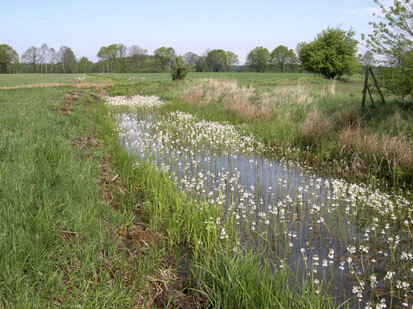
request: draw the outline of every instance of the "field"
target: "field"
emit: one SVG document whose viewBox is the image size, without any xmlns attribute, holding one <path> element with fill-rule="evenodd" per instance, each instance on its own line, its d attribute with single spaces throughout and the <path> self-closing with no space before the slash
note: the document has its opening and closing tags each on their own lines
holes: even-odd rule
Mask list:
<svg viewBox="0 0 413 309">
<path fill-rule="evenodd" d="M 412 109 L 391 99 L 383 106 L 375 95 L 375 104 L 360 112 L 362 77 L 357 76 L 333 83 L 309 74 L 191 73 L 185 81 L 171 82 L 169 74 L 142 74 L 105 74 L 83 75 L 80 83 L 74 81 L 77 75 L 0 75 L 0 87 L 59 82 L 62 86 L 0 90 L 0 222 L 3 231 L 0 241 L 0 307 L 55 307 L 260 308 L 353 308 L 380 305 L 389 307 L 412 306 L 413 264 L 412 228 L 413 216 L 411 188 L 413 184 Z M 84 88 L 76 88 L 73 84 L 86 84 Z"/>
</svg>

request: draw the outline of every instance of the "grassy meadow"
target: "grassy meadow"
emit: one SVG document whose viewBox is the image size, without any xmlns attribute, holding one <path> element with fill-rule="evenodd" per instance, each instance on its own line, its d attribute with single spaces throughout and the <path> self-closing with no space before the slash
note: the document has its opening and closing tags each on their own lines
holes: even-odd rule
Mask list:
<svg viewBox="0 0 413 309">
<path fill-rule="evenodd" d="M 172 82 L 167 73 L 74 75 L 32 74 L 0 75 L 0 87 L 59 82 L 65 86 L 13 89 L 0 89 L 0 261 L 0 307 L 225 308 L 353 308 L 385 304 L 389 307 L 407 304 L 411 307 L 413 214 L 411 190 L 413 183 L 413 110 L 391 99 L 383 106 L 375 95 L 375 106 L 369 103 L 366 111 L 360 112 L 362 77 L 356 76 L 332 83 L 310 74 L 248 73 L 190 73 L 186 81 Z M 274 162 L 280 162 L 281 175 L 293 167 L 309 177 L 295 189 L 296 175 L 265 182 L 263 187 L 247 187 L 241 181 L 243 171 L 262 169 L 272 174 Z M 333 287 L 339 281 L 334 278 L 351 277 L 346 298 L 339 298 Z M 89 87 L 80 89 L 73 87 L 78 77 L 85 83 L 115 84 L 104 88 Z M 311 244 L 323 244 L 324 251 L 310 253 Z M 333 192 L 333 203 L 324 202 L 324 190 Z M 247 175 L 248 186 L 252 178 L 259 178 L 257 172 Z M 244 169 L 233 168 L 246 157 Z M 289 260 L 297 255 L 300 265 L 291 264 Z M 227 169 L 219 169 L 234 158 Z M 202 160 L 209 170 L 203 171 Z M 184 176 L 177 176 L 180 167 Z"/>
</svg>

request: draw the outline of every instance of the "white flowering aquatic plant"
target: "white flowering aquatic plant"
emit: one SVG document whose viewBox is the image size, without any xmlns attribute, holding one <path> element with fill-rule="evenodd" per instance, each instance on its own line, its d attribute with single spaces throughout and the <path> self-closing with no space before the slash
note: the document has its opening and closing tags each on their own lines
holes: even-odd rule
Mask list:
<svg viewBox="0 0 413 309">
<path fill-rule="evenodd" d="M 149 108 L 158 107 L 164 104 L 164 102 L 160 100 L 157 96 L 147 96 L 135 95 L 130 97 L 124 96 L 109 96 L 105 97 L 105 101 L 107 105 L 114 106 L 124 106 L 142 108 Z"/>
<path fill-rule="evenodd" d="M 253 137 L 240 134 L 233 125 L 200 120 L 190 114 L 176 112 L 162 117 L 149 114 L 131 115 L 119 114 L 119 122 L 121 141 L 127 149 L 136 153 L 139 159 L 150 162 L 161 171 L 166 171 L 182 191 L 199 202 L 200 208 L 212 207 L 219 210 L 217 214 L 204 220 L 206 235 L 212 235 L 224 243 L 236 237 L 235 242 L 256 246 L 261 243 L 267 246 L 269 256 L 277 256 L 281 262 L 278 266 L 293 265 L 299 258 L 304 264 L 304 272 L 315 285 L 318 292 L 322 289 L 333 291 L 332 287 L 346 288 L 348 297 L 354 296 L 357 304 L 370 300 L 371 304 L 392 305 L 394 300 L 409 304 L 413 279 L 413 245 L 412 241 L 413 211 L 410 201 L 404 197 L 385 193 L 362 184 L 351 184 L 343 180 L 320 178 L 283 160 L 279 161 L 262 156 L 268 150 Z M 196 245 L 203 246 L 209 241 L 203 237 Z M 384 294 L 389 295 L 383 301 L 378 300 Z"/>
</svg>

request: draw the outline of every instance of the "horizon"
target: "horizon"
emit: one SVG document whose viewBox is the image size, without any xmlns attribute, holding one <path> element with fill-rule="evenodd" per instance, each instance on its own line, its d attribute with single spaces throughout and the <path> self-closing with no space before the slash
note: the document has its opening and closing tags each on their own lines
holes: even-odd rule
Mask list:
<svg viewBox="0 0 413 309">
<path fill-rule="evenodd" d="M 85 57 L 94 62 L 98 61 L 97 53 L 102 46 L 123 43 L 128 47 L 138 45 L 152 55 L 154 50 L 162 46 L 173 47 L 178 55 L 182 55 L 191 51 L 201 56 L 207 49 L 222 49 L 232 51 L 238 55 L 240 65 L 244 65 L 247 54 L 257 46 L 264 46 L 271 52 L 277 45 L 284 45 L 295 50 L 298 43 L 313 40 L 323 29 L 338 27 L 347 30 L 352 29 L 356 32 L 355 37 L 359 42 L 359 52 L 363 52 L 367 49 L 362 45 L 361 34 L 371 32 L 368 22 L 374 20 L 372 13 L 379 11 L 379 7 L 371 0 L 342 0 L 333 3 L 323 0 L 309 2 L 296 0 L 285 3 L 278 1 L 272 2 L 261 0 L 252 4 L 247 1 L 236 1 L 232 0 L 221 3 L 216 0 L 205 2 L 199 1 L 188 1 L 180 0 L 173 3 L 163 0 L 154 3 L 142 1 L 89 1 L 85 3 L 78 0 L 68 3 L 58 3 L 48 0 L 34 3 L 29 1 L 18 1 L 0 4 L 3 17 L 0 23 L 0 35 L 3 43 L 12 46 L 20 56 L 31 46 L 39 47 L 44 43 L 57 50 L 62 46 L 68 46 L 73 50 L 77 58 Z"/>
</svg>

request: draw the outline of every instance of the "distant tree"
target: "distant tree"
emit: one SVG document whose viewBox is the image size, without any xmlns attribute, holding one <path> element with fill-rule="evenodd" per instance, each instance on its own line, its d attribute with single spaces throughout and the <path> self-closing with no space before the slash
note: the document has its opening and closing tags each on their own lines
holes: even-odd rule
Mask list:
<svg viewBox="0 0 413 309">
<path fill-rule="evenodd" d="M 209 51 L 205 59 L 206 65 L 209 71 L 216 72 L 221 72 L 226 70 L 226 66 L 227 56 L 225 51 L 221 49 L 216 49 Z"/>
<path fill-rule="evenodd" d="M 75 67 L 76 63 L 76 59 L 75 55 L 71 49 L 72 48 L 65 46 L 61 46 L 58 52 L 58 58 L 62 66 L 63 72 L 64 73 L 73 73 L 76 71 Z"/>
<path fill-rule="evenodd" d="M 116 44 L 112 44 L 110 45 L 101 47 L 97 54 L 98 57 L 106 62 L 106 72 L 109 72 L 111 68 L 112 71 L 113 69 L 113 60 L 116 59 L 116 58 L 118 54 L 118 45 Z"/>
<path fill-rule="evenodd" d="M 117 56 L 118 58 L 122 58 L 126 57 L 128 49 L 127 46 L 121 43 L 118 43 L 117 46 Z"/>
<path fill-rule="evenodd" d="M 358 57 L 361 65 L 364 66 L 374 66 L 375 62 L 374 53 L 368 50 L 363 54 L 359 54 Z"/>
<path fill-rule="evenodd" d="M 183 80 L 186 76 L 188 72 L 188 68 L 185 65 L 182 59 L 182 57 L 175 57 L 171 69 L 171 74 L 172 80 L 176 81 L 177 80 Z"/>
<path fill-rule="evenodd" d="M 50 48 L 49 53 L 49 61 L 51 65 L 51 73 L 53 73 L 53 66 L 57 63 L 58 57 L 57 59 L 57 54 L 54 48 Z"/>
<path fill-rule="evenodd" d="M 45 73 L 47 73 L 47 63 L 49 59 L 49 48 L 45 42 L 44 45 L 43 43 L 39 49 L 39 61 L 41 65 L 42 69 L 40 70 L 43 71 L 43 66 L 45 70 Z"/>
<path fill-rule="evenodd" d="M 295 49 L 296 55 L 299 55 L 301 50 L 303 46 L 305 46 L 306 43 L 305 42 L 302 42 L 298 43 Z M 298 64 L 300 69 L 300 73 L 304 72 L 303 71 L 303 70 L 300 59 L 299 58 L 298 56 L 297 59 L 297 64 Z"/>
<path fill-rule="evenodd" d="M 0 44 L 0 73 L 6 73 L 8 72 L 8 68 L 11 64 L 18 63 L 18 59 L 19 59 L 17 52 L 10 46 L 6 44 Z"/>
<path fill-rule="evenodd" d="M 370 23 L 373 27 L 373 33 L 368 35 L 366 41 L 369 47 L 374 53 L 383 55 L 387 57 L 386 68 L 381 68 L 378 73 L 378 78 L 380 79 L 383 86 L 388 92 L 403 99 L 408 96 L 413 102 L 413 1 L 409 0 L 394 0 L 392 5 L 386 7 L 377 0 L 374 2 L 379 5 L 381 10 L 381 15 L 377 15 L 378 20 Z"/>
<path fill-rule="evenodd" d="M 284 73 L 284 68 L 286 64 L 288 64 L 290 59 L 294 53 L 293 50 L 289 49 L 285 46 L 281 45 L 277 46 L 272 52 L 270 56 L 270 61 L 273 65 L 278 66 L 280 67 L 281 73 Z"/>
<path fill-rule="evenodd" d="M 147 50 L 140 47 L 141 46 L 136 45 L 132 45 L 129 49 L 129 51 L 128 55 L 131 57 L 139 56 L 143 55 L 147 55 Z"/>
<path fill-rule="evenodd" d="M 295 52 L 291 49 L 290 52 L 289 56 L 287 60 L 287 64 L 290 66 L 291 72 L 292 73 L 293 73 L 295 69 L 298 65 L 299 64 L 299 60 Z"/>
<path fill-rule="evenodd" d="M 142 66 L 146 55 L 147 55 L 147 50 L 140 47 L 141 46 L 136 45 L 132 45 L 129 49 L 129 53 L 128 54 L 129 56 L 133 67 L 137 70 L 138 66 Z"/>
<path fill-rule="evenodd" d="M 359 70 L 359 63 L 356 56 L 357 46 L 357 41 L 353 39 L 354 31 L 350 30 L 347 32 L 339 28 L 328 28 L 317 35 L 315 40 L 302 46 L 300 50 L 299 58 L 305 70 L 321 75 L 327 78 L 332 79 L 339 77 L 345 74 L 353 74 Z"/>
<path fill-rule="evenodd" d="M 195 67 L 195 71 L 198 72 L 203 72 L 207 70 L 206 62 L 205 60 L 205 56 L 199 56 L 196 63 Z"/>
<path fill-rule="evenodd" d="M 252 70 L 258 72 L 265 72 L 266 69 L 270 58 L 270 55 L 269 50 L 261 46 L 256 47 L 256 48 L 249 52 L 246 63 L 249 67 L 251 71 Z"/>
<path fill-rule="evenodd" d="M 85 57 L 83 57 L 78 61 L 79 72 L 88 74 L 89 72 L 90 74 L 90 69 L 92 65 L 92 62 L 87 59 L 89 58 Z"/>
<path fill-rule="evenodd" d="M 160 47 L 154 51 L 154 56 L 160 67 L 162 71 L 170 70 L 171 68 L 172 61 L 175 59 L 176 55 L 175 50 L 171 47 Z"/>
<path fill-rule="evenodd" d="M 35 73 L 36 71 L 37 66 L 39 62 L 40 55 L 39 54 L 39 50 L 34 46 L 30 46 L 22 55 L 22 61 L 24 62 L 32 65 L 33 72 Z"/>
<path fill-rule="evenodd" d="M 183 55 L 182 59 L 184 63 L 189 69 L 194 70 L 195 70 L 197 62 L 198 62 L 199 58 L 200 57 L 196 54 L 192 52 L 188 52 Z"/>
<path fill-rule="evenodd" d="M 234 52 L 230 51 L 226 51 L 226 61 L 225 63 L 226 71 L 231 71 L 231 68 L 235 65 L 239 63 L 238 57 Z"/>
</svg>

